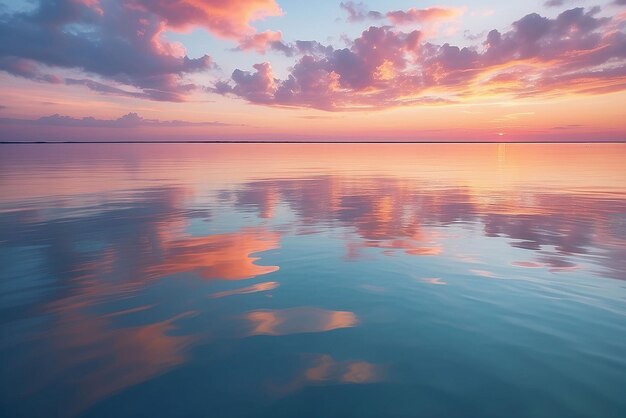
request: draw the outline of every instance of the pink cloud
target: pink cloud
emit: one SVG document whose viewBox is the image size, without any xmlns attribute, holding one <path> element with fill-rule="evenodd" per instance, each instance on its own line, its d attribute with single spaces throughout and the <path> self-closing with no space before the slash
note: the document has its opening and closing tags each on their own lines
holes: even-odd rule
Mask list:
<svg viewBox="0 0 626 418">
<path fill-rule="evenodd" d="M 275 79 L 269 63 L 254 65 L 256 72 L 237 70 L 232 75 L 235 86 L 220 82 L 216 87 L 216 91 L 223 94 L 231 93 L 247 99 L 252 102 L 277 105 L 314 107 L 325 109 L 343 108 L 353 105 L 358 106 L 370 101 L 379 102 L 385 98 L 372 89 L 382 89 L 388 87 L 399 88 L 391 85 L 408 64 L 406 55 L 416 53 L 421 35 L 418 30 L 407 34 L 394 32 L 389 28 L 371 27 L 355 40 L 350 49 L 335 50 L 331 48 L 321 54 L 305 55 L 295 64 L 288 79 L 284 80 Z"/>
<path fill-rule="evenodd" d="M 192 26 L 203 26 L 214 34 L 226 38 L 237 39 L 254 34 L 255 30 L 249 22 L 271 16 L 277 16 L 282 14 L 282 10 L 274 0 L 149 0 L 132 0 L 130 5 L 144 9 L 163 18 L 169 28 L 176 29 L 186 29 Z"/>
<path fill-rule="evenodd" d="M 166 27 L 166 22 L 148 9 L 128 6 L 133 3 L 113 2 L 98 2 L 91 0 L 51 0 L 40 2 L 32 11 L 6 15 L 0 29 L 1 39 L 16 39 L 20 42 L 5 42 L 0 45 L 0 69 L 15 75 L 42 82 L 57 83 L 64 82 L 60 77 L 46 73 L 53 68 L 69 69 L 89 74 L 89 80 L 66 79 L 65 84 L 79 84 L 98 92 L 144 98 L 152 100 L 183 101 L 197 86 L 184 80 L 187 74 L 210 70 L 215 66 L 208 54 L 198 58 L 189 58 L 182 45 L 164 40 L 161 36 Z M 134 91 L 120 88 L 112 84 L 134 87 Z M 104 81 L 96 81 L 91 78 L 95 75 Z"/>
<path fill-rule="evenodd" d="M 242 125 L 233 125 L 215 121 L 193 122 L 178 120 L 170 120 L 148 119 L 141 116 L 134 112 L 131 112 L 115 119 L 100 119 L 90 116 L 78 118 L 56 114 L 35 119 L 0 118 L 0 126 L 32 126 L 55 127 L 78 128 L 115 128 L 128 129 L 144 127 L 177 128 L 195 126 L 244 126 Z"/>
<path fill-rule="evenodd" d="M 419 9 L 411 8 L 406 11 L 400 11 L 402 10 L 388 12 L 386 15 L 391 22 L 396 25 L 402 25 L 420 23 L 429 23 L 438 21 L 455 19 L 463 14 L 463 9 L 456 8 L 431 7 L 433 8 Z"/>
<path fill-rule="evenodd" d="M 223 94 L 233 94 L 254 103 L 278 106 L 317 108 L 325 110 L 349 110 L 378 109 L 405 105 L 449 103 L 486 94 L 500 94 L 515 97 L 539 96 L 567 92 L 577 94 L 599 94 L 626 89 L 626 33 L 614 30 L 613 19 L 596 16 L 600 8 L 589 9 L 577 8 L 562 13 L 553 19 L 532 13 L 513 23 L 511 31 L 503 33 L 492 29 L 481 47 L 460 47 L 448 44 L 438 45 L 425 41 L 422 31 L 403 32 L 391 27 L 369 27 L 346 48 L 318 47 L 308 52 L 290 47 L 303 54 L 294 65 L 289 75 L 283 80 L 275 78 L 268 63 L 255 65 L 256 72 L 237 70 L 232 75 L 233 84 L 219 82 L 214 91 Z"/>
<path fill-rule="evenodd" d="M 393 25 L 401 25 L 421 23 L 431 23 L 439 21 L 455 19 L 464 13 L 464 8 L 438 7 L 433 7 L 422 9 L 411 8 L 405 11 L 401 10 L 390 11 L 386 13 L 382 13 L 378 11 L 368 10 L 367 6 L 362 2 L 357 3 L 353 1 L 349 1 L 340 3 L 340 7 L 348 13 L 348 22 L 359 22 L 367 20 L 381 20 L 386 17 Z"/>
<path fill-rule="evenodd" d="M 282 42 L 282 33 L 269 30 L 246 37 L 247 38 L 241 39 L 238 49 L 243 51 L 254 50 L 259 53 L 264 54 L 273 44 Z"/>
<path fill-rule="evenodd" d="M 80 4 L 89 8 L 90 8 L 100 15 L 104 15 L 104 11 L 100 4 L 100 0 L 74 0 L 75 3 Z"/>
<path fill-rule="evenodd" d="M 217 36 L 241 40 L 243 49 L 253 49 L 263 53 L 272 42 L 281 42 L 281 33 L 268 31 L 256 34 L 249 22 L 283 13 L 275 0 L 230 0 L 226 1 L 204 0 L 131 0 L 122 2 L 91 0 L 51 0 L 38 2 L 31 12 L 6 14 L 0 33 L 3 39 L 16 39 L 20 41 L 0 44 L 0 70 L 39 82 L 80 85 L 100 93 L 164 101 L 184 101 L 192 92 L 202 89 L 185 79 L 187 75 L 210 70 L 216 66 L 208 55 L 197 58 L 189 58 L 182 44 L 165 40 L 162 35 L 167 30 L 182 30 L 197 26 L 204 27 Z M 83 74 L 65 79 L 49 73 L 55 67 L 77 71 Z M 65 30 L 71 25 L 73 30 Z"/>
<path fill-rule="evenodd" d="M 252 66 L 257 71 L 253 74 L 237 70 L 233 74 L 233 80 L 237 83 L 233 93 L 245 95 L 253 101 L 262 103 L 266 102 L 269 103 L 276 91 L 276 85 L 271 66 L 269 63 L 263 63 Z"/>
</svg>

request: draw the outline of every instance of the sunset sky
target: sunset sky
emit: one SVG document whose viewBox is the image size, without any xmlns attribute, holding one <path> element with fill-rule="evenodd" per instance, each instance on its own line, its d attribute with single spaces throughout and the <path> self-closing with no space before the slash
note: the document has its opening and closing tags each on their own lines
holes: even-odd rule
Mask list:
<svg viewBox="0 0 626 418">
<path fill-rule="evenodd" d="M 449 0 L 442 3 L 416 0 L 358 1 L 247 0 L 0 0 L 0 140 L 278 140 L 535 141 L 626 141 L 626 0 L 531 0 L 523 1 Z"/>
</svg>

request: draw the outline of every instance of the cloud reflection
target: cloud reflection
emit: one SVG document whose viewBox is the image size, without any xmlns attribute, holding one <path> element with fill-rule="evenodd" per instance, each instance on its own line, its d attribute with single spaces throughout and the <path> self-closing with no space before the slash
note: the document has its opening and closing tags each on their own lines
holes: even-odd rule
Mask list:
<svg viewBox="0 0 626 418">
<path fill-rule="evenodd" d="M 76 376 L 81 388 L 79 397 L 75 398 L 70 394 L 62 395 L 68 415 L 73 415 L 119 391 L 150 379 L 184 363 L 186 359 L 185 348 L 196 339 L 191 336 L 183 336 L 169 335 L 177 329 L 175 322 L 191 313 L 184 313 L 165 320 L 141 326 L 125 328 L 115 328 L 110 320 L 96 315 L 91 315 L 74 308 L 62 307 L 56 314 L 49 331 L 42 339 L 50 344 L 47 354 L 57 359 L 52 369 L 39 374 L 39 379 L 47 379 L 46 384 L 52 384 L 54 376 L 68 370 L 76 370 Z"/>
<path fill-rule="evenodd" d="M 420 282 L 433 285 L 447 285 L 447 282 L 444 281 L 440 278 L 422 278 L 418 279 Z"/>
<path fill-rule="evenodd" d="M 173 184 L 193 185 L 204 192 L 196 194 L 192 187 L 121 188 L 133 182 L 121 182 L 97 193 L 87 193 L 88 187 L 73 188 L 71 181 L 40 196 L 43 186 L 15 198 L 0 211 L 0 254 L 17 280 L 0 280 L 0 295 L 27 294 L 17 305 L 3 306 L 0 324 L 15 332 L 0 349 L 7 359 L 14 398 L 34 392 L 41 408 L 51 405 L 67 413 L 83 411 L 108 397 L 186 365 L 190 346 L 225 339 L 234 345 L 239 338 L 264 335 L 273 337 L 247 339 L 245 344 L 298 340 L 294 334 L 320 333 L 313 338 L 339 334 L 365 321 L 340 303 L 345 294 L 332 289 L 354 286 L 367 291 L 355 295 L 384 301 L 396 296 L 397 283 L 360 280 L 335 284 L 346 277 L 340 269 L 362 268 L 353 264 L 345 265 L 334 247 L 324 247 L 330 241 L 344 246 L 349 261 L 375 256 L 374 272 L 384 278 L 409 274 L 422 292 L 430 286 L 449 294 L 443 285 L 454 286 L 456 274 L 501 278 L 547 274 L 585 274 L 624 279 L 626 252 L 624 209 L 626 198 L 619 190 L 613 193 L 590 192 L 573 187 L 518 187 L 502 182 L 443 178 L 426 170 L 408 174 L 378 175 L 330 170 L 323 176 L 289 175 L 287 169 L 271 177 L 254 170 L 226 183 L 211 184 L 210 193 L 204 193 L 207 174 L 192 161 L 184 168 L 194 172 L 191 180 L 175 170 Z M 361 360 L 345 360 L 323 355 L 312 358 L 296 372 L 285 375 L 275 391 L 287 394 L 311 385 L 376 383 L 385 379 L 384 367 Z M 217 301 L 213 299 L 275 290 L 284 274 L 295 274 L 298 280 L 284 280 L 274 298 L 239 297 Z M 38 177 L 75 179 L 77 166 L 69 164 L 60 171 L 36 171 Z M 226 291 L 217 292 L 208 281 L 238 281 L 259 277 L 259 283 L 230 283 Z M 169 160 L 158 169 L 145 168 L 142 176 L 159 178 L 172 167 Z M 291 296 L 310 284 L 322 284 L 321 290 L 294 300 Z M 273 264 L 263 260 L 263 252 L 283 246 L 282 234 L 287 251 L 272 253 Z M 326 267 L 338 269 L 318 282 L 310 280 Z M 11 283 L 30 281 L 31 288 L 11 290 Z M 370 319 L 383 310 L 365 311 Z M 228 226 L 228 232 L 206 233 L 210 231 Z M 408 271 L 421 263 L 422 270 Z M 36 382 L 25 381 L 36 373 Z M 141 164 L 133 159 L 127 167 Z M 334 310 L 320 308 L 330 304 Z"/>
<path fill-rule="evenodd" d="M 350 232 L 344 235 L 347 259 L 363 258 L 363 248 L 379 248 L 381 254 L 392 255 L 399 251 L 409 255 L 421 256 L 428 255 L 446 256 L 443 228 L 462 225 L 482 233 L 486 238 L 505 237 L 510 238 L 509 245 L 534 252 L 535 260 L 527 262 L 539 264 L 554 273 L 577 269 L 575 259 L 581 257 L 600 266 L 594 274 L 623 279 L 626 268 L 626 243 L 623 232 L 623 209 L 626 204 L 626 197 L 618 193 L 607 195 L 555 189 L 539 189 L 533 193 L 521 195 L 515 189 L 497 190 L 477 190 L 462 186 L 433 187 L 424 179 L 410 179 L 399 177 L 355 177 L 336 175 L 308 178 L 281 179 L 247 182 L 235 193 L 234 205 L 247 211 L 255 211 L 262 219 L 275 212 L 275 205 L 285 203 L 296 215 L 295 224 L 298 230 L 308 233 L 336 227 L 349 228 Z"/>
<path fill-rule="evenodd" d="M 171 241 L 166 243 L 165 250 L 166 256 L 162 262 L 150 267 L 148 271 L 159 276 L 175 274 L 194 270 L 201 277 L 207 279 L 240 280 L 246 279 L 278 271 L 279 266 L 261 266 L 253 263 L 259 258 L 252 257 L 253 254 L 278 248 L 280 238 L 278 233 L 256 228 L 247 228 L 234 233 L 212 235 L 203 237 L 190 237 Z"/>
<path fill-rule="evenodd" d="M 310 382 L 331 382 L 360 384 L 376 382 L 382 380 L 383 376 L 382 367 L 365 361 L 335 361 L 330 355 L 323 355 L 315 360 L 315 365 L 307 369 L 304 373 L 305 379 Z"/>
<path fill-rule="evenodd" d="M 22 390 L 49 392 L 58 376 L 65 376 L 71 371 L 72 380 L 80 385 L 80 393 L 66 392 L 52 400 L 64 414 L 74 415 L 117 392 L 155 377 L 186 362 L 186 348 L 199 336 L 185 334 L 176 325 L 196 311 L 177 309 L 159 298 L 154 304 L 145 305 L 134 299 L 165 276 L 194 271 L 202 279 L 240 280 L 274 272 L 279 266 L 259 266 L 252 254 L 279 247 L 279 235 L 264 228 L 243 228 L 236 232 L 194 237 L 185 232 L 188 222 L 196 217 L 207 218 L 208 212 L 183 209 L 185 190 L 178 188 L 154 188 L 108 197 L 107 203 L 66 208 L 61 211 L 30 209 L 0 213 L 0 231 L 3 237 L 0 248 L 36 248 L 40 268 L 53 279 L 53 290 L 32 303 L 27 312 L 44 317 L 46 325 L 30 338 L 37 342 L 36 349 L 24 353 L 27 363 L 37 365 L 43 361 L 46 366 L 37 372 L 38 380 Z M 239 293 L 268 290 L 279 286 L 275 281 L 239 289 Z M 98 312 L 111 304 L 112 309 L 119 308 L 120 301 L 132 304 L 127 310 L 114 310 L 111 315 Z M 129 318 L 140 314 L 149 321 L 128 325 Z M 54 362 L 45 362 L 45 358 L 54 358 Z M 225 292 L 214 297 L 227 296 Z"/>
<path fill-rule="evenodd" d="M 252 285 L 236 289 L 225 291 L 213 293 L 210 298 L 221 298 L 234 295 L 238 295 L 269 291 L 275 289 L 279 286 L 279 283 L 271 281 L 272 282 L 265 282 Z"/>
<path fill-rule="evenodd" d="M 302 333 L 308 333 L 323 332 L 343 328 L 355 327 L 359 322 L 357 316 L 352 312 L 327 310 L 310 307 L 298 307 L 280 310 L 259 310 L 250 312 L 245 315 L 245 319 L 249 322 L 251 327 L 250 335 L 270 335 L 275 336 Z"/>
<path fill-rule="evenodd" d="M 283 397 L 299 391 L 308 386 L 314 386 L 348 384 L 371 384 L 381 382 L 385 380 L 387 373 L 385 366 L 361 360 L 346 360 L 340 361 L 327 354 L 306 355 L 306 364 L 301 372 L 287 383 L 279 384 L 273 383 L 268 390 L 273 397 Z"/>
</svg>

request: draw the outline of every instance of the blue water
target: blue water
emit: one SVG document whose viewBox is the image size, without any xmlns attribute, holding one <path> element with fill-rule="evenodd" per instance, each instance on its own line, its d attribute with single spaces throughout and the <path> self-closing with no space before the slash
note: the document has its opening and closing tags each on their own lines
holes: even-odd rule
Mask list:
<svg viewBox="0 0 626 418">
<path fill-rule="evenodd" d="M 5 417 L 529 417 L 626 417 L 626 145 L 478 145 L 17 145 L 0 147 L 0 416 Z"/>
</svg>

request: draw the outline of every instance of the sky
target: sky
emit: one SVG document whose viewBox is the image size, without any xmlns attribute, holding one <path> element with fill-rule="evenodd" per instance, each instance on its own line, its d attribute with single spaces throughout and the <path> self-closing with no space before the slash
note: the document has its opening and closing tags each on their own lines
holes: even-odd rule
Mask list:
<svg viewBox="0 0 626 418">
<path fill-rule="evenodd" d="M 361 1 L 243 0 L 0 0 L 0 141 L 247 140 L 404 141 L 626 141 L 626 0 L 535 0 L 500 2 L 481 0 L 436 2 L 416 0 Z"/>
</svg>

